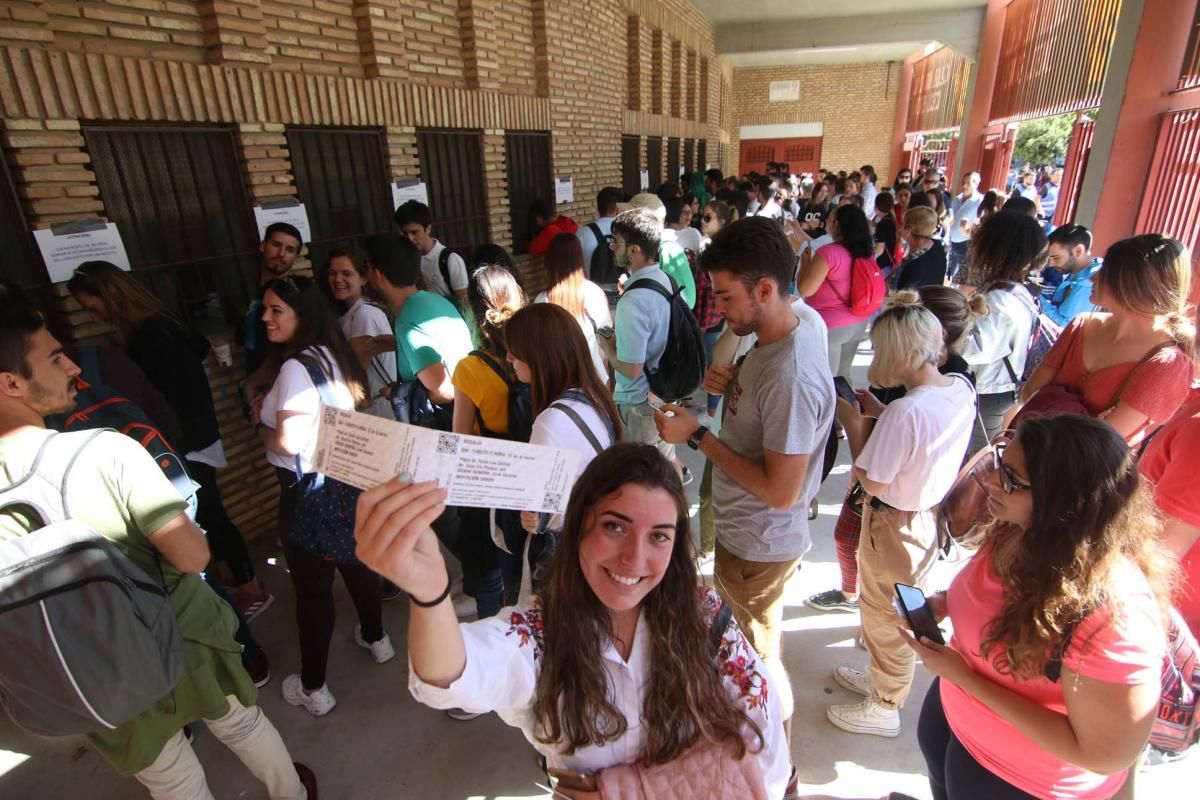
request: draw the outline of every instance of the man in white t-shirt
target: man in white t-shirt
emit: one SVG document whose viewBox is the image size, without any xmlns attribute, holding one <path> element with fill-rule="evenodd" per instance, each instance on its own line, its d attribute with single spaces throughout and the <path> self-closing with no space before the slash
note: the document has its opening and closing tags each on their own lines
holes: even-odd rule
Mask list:
<svg viewBox="0 0 1200 800">
<path fill-rule="evenodd" d="M 776 199 L 776 186 L 772 179 L 764 176 L 758 179 L 756 184 L 758 207 L 752 212 L 754 216 L 768 217 L 773 219 L 782 216 L 783 211 Z"/>
<path fill-rule="evenodd" d="M 431 236 L 432 216 L 428 206 L 415 200 L 411 200 L 398 207 L 395 213 L 395 221 L 401 232 L 417 249 L 421 256 L 421 270 L 427 290 L 456 302 L 460 308 L 466 304 L 467 298 L 468 275 L 465 263 L 457 253 L 447 252 L 445 245 Z"/>
<path fill-rule="evenodd" d="M 959 284 L 966 282 L 968 274 L 968 252 L 971 236 L 971 228 L 976 221 L 983 196 L 978 190 L 980 182 L 980 173 L 972 171 L 963 176 L 960 193 L 951 201 L 951 219 L 949 233 L 950 248 L 948 270 L 952 282 Z"/>
<path fill-rule="evenodd" d="M 699 231 L 690 226 L 692 215 L 690 208 L 679 198 L 671 198 L 664 204 L 665 212 L 665 221 L 662 233 L 662 241 L 674 241 L 683 249 L 698 254 L 701 249 L 701 237 Z"/>
</svg>

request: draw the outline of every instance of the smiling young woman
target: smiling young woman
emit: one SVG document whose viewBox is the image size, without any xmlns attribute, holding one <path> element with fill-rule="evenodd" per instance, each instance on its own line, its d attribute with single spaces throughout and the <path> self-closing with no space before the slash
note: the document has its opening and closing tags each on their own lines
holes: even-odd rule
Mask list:
<svg viewBox="0 0 1200 800">
<path fill-rule="evenodd" d="M 400 478 L 363 493 L 358 509 L 358 552 L 363 561 L 408 591 L 412 599 L 409 633 L 410 689 L 418 700 L 432 707 L 496 713 L 516 728 L 545 756 L 551 772 L 582 773 L 579 784 L 592 787 L 568 797 L 592 797 L 607 768 L 637 763 L 639 769 L 673 769 L 698 749 L 715 745 L 728 755 L 706 760 L 704 769 L 754 772 L 759 790 L 741 797 L 781 797 L 790 772 L 778 703 L 756 656 L 734 621 L 724 625 L 716 593 L 698 588 L 689 531 L 687 503 L 676 471 L 651 445 L 615 444 L 591 461 L 572 491 L 550 579 L 543 595 L 484 620 L 459 626 L 448 598 L 446 566 L 428 524 L 440 512 L 445 495 L 434 483 L 414 485 Z M 573 791 L 560 782 L 561 793 Z"/>
</svg>

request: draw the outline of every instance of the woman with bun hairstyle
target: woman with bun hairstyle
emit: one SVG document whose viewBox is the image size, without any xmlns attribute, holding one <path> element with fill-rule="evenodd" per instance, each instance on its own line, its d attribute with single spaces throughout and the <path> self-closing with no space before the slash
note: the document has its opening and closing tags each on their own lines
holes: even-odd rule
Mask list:
<svg viewBox="0 0 1200 800">
<path fill-rule="evenodd" d="M 468 303 L 478 327 L 474 338 L 481 343 L 480 349 L 472 351 L 458 362 L 452 377 L 455 392 L 453 426 L 454 433 L 525 440 L 529 432 L 511 429 L 509 417 L 509 386 L 517 381 L 507 362 L 505 328 L 511 317 L 525 305 L 525 297 L 511 272 L 498 265 L 487 265 L 474 270 L 468 285 Z M 479 618 L 495 615 L 501 607 L 502 579 L 489 521 L 490 511 L 485 508 L 463 507 L 458 509 L 459 521 L 458 554 L 462 561 L 464 593 L 474 598 Z"/>
<path fill-rule="evenodd" d="M 1179 241 L 1156 233 L 1121 239 L 1109 248 L 1102 267 L 1092 278 L 1094 304 L 1109 311 L 1078 314 L 1065 329 L 1021 391 L 1020 399 L 1032 413 L 1039 402 L 1033 398 L 1045 387 L 1061 387 L 1078 396 L 1090 414 L 1105 420 L 1135 448 L 1149 431 L 1168 421 L 1187 397 L 1192 380 L 1195 327 L 1186 314 L 1192 270 L 1189 252 Z"/>
<path fill-rule="evenodd" d="M 865 493 L 859 550 L 861 631 L 870 658 L 866 671 L 842 665 L 833 675 L 841 686 L 866 698 L 859 703 L 828 706 L 829 722 L 848 732 L 895 738 L 900 732 L 899 712 L 911 687 L 915 661 L 898 632 L 893 596 L 896 582 L 922 587 L 937 557 L 939 543 L 933 510 L 955 481 L 966 450 L 975 417 L 975 393 L 970 381 L 962 375 L 944 375 L 938 370 L 947 349 L 943 328 L 933 313 L 917 304 L 912 292 L 893 296 L 875 321 L 870 334 L 875 355 L 867 373 L 872 386 L 905 388 L 906 394 L 885 406 L 869 391 L 859 390 L 857 405 L 838 398 L 839 415 L 847 429 L 861 427 L 861 416 L 877 418 L 874 428 L 860 452 L 854 452 L 853 476 Z"/>
</svg>

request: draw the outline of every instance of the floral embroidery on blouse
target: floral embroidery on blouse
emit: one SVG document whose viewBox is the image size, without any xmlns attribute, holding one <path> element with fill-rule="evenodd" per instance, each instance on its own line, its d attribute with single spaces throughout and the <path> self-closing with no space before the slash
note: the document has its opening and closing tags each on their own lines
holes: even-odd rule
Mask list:
<svg viewBox="0 0 1200 800">
<path fill-rule="evenodd" d="M 522 611 L 513 609 L 509 618 L 509 628 L 505 636 L 515 636 L 519 641 L 518 647 L 524 647 L 533 644 L 533 656 L 535 661 L 539 660 L 543 647 L 543 625 L 540 598 L 534 597 L 530 606 Z"/>
<path fill-rule="evenodd" d="M 744 703 L 748 710 L 760 709 L 765 716 L 767 712 L 768 688 L 766 678 L 760 670 L 760 660 L 740 631 L 740 627 L 735 619 L 731 618 L 717 652 L 720 674 L 739 689 L 738 700 Z M 706 623 L 711 627 L 723 602 L 715 591 L 701 588 L 703 593 L 702 608 Z"/>
</svg>

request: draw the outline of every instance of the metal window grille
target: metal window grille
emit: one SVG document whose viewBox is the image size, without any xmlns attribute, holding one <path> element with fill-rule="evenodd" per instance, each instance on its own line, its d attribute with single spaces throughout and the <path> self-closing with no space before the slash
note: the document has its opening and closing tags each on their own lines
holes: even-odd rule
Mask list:
<svg viewBox="0 0 1200 800">
<path fill-rule="evenodd" d="M 299 198 L 305 205 L 313 235 L 313 250 L 320 250 L 323 243 L 387 231 L 392 227 L 391 199 L 387 184 L 388 176 L 384 155 L 383 132 L 378 129 L 303 128 L 295 127 L 285 131 Z"/>
<path fill-rule="evenodd" d="M 692 173 L 695 169 L 694 156 L 695 158 L 695 140 L 688 139 L 684 141 L 683 156 L 683 167 L 688 174 Z"/>
<path fill-rule="evenodd" d="M 1084 110 L 1099 106 L 1121 0 L 1015 0 L 1006 8 L 1000 62 L 990 113 L 991 122 L 1013 122 Z"/>
<path fill-rule="evenodd" d="M 525 253 L 533 231 L 529 208 L 534 200 L 540 198 L 554 200 L 554 190 L 551 168 L 551 141 L 549 132 L 520 132 L 506 132 L 505 141 L 507 164 L 507 176 L 513 250 L 517 254 Z"/>
<path fill-rule="evenodd" d="M 14 186 L 10 170 L 6 159 L 0 157 L 0 251 L 5 254 L 4 278 L 20 285 L 27 286 L 44 285 L 49 277 L 41 261 L 34 253 L 33 240 Z"/>
<path fill-rule="evenodd" d="M 926 133 L 957 129 L 964 114 L 969 72 L 969 63 L 965 57 L 948 47 L 943 47 L 914 63 L 906 126 L 906 133 Z"/>
<path fill-rule="evenodd" d="M 1081 187 L 1086 173 L 1095 127 L 1094 121 L 1084 118 L 1076 120 L 1068 145 L 1064 173 L 1058 197 L 1054 220 L 1055 225 L 1060 226 L 1074 221 Z"/>
<path fill-rule="evenodd" d="M 761 162 L 765 164 L 773 161 L 774 157 L 775 147 L 768 145 L 755 145 L 748 147 L 746 153 L 747 161 L 757 163 Z"/>
<path fill-rule="evenodd" d="M 1137 228 L 1138 233 L 1160 233 L 1174 237 L 1191 249 L 1195 259 L 1200 241 L 1200 109 L 1191 109 L 1163 115 L 1153 164 L 1138 219 Z"/>
<path fill-rule="evenodd" d="M 417 133 L 421 177 L 427 184 L 434 225 L 433 232 L 437 239 L 457 252 L 469 254 L 470 248 L 488 242 L 488 204 L 482 166 L 482 135 L 480 131 L 420 129 Z"/>
<path fill-rule="evenodd" d="M 659 137 L 647 137 L 647 169 L 649 177 L 649 186 L 651 191 L 655 191 L 662 182 L 662 139 Z"/>
<path fill-rule="evenodd" d="M 258 234 L 237 159 L 232 128 L 211 126 L 84 125 L 83 132 L 108 218 L 118 227 L 136 277 L 173 310 L 187 318 L 215 295 L 220 299 L 228 322 L 239 320 L 252 294 L 257 290 Z"/>
<path fill-rule="evenodd" d="M 784 153 L 784 161 L 790 165 L 794 162 L 803 162 L 815 160 L 815 150 L 814 145 L 804 144 L 786 146 Z"/>
<path fill-rule="evenodd" d="M 640 137 L 624 135 L 621 140 L 622 192 L 627 195 L 631 196 L 640 192 Z"/>
<path fill-rule="evenodd" d="M 680 140 L 676 138 L 671 138 L 667 140 L 667 158 L 666 156 L 667 170 L 666 175 L 663 182 L 678 183 L 680 164 Z"/>
<path fill-rule="evenodd" d="M 707 140 L 703 139 L 699 139 L 697 147 L 697 155 L 696 170 L 708 170 L 707 149 Z"/>
</svg>

